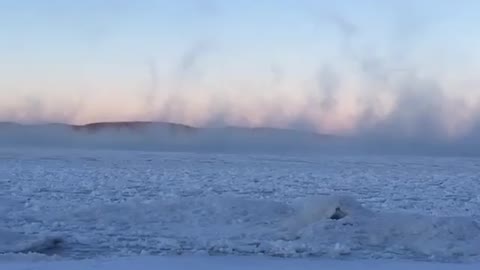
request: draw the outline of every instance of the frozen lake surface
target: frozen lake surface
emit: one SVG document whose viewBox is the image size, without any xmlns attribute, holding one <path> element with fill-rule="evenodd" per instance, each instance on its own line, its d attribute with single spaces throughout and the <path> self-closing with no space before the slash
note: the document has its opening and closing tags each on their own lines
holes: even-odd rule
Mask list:
<svg viewBox="0 0 480 270">
<path fill-rule="evenodd" d="M 18 254 L 35 252 L 55 256 L 29 255 L 33 259 L 94 259 L 136 255 L 258 255 L 288 257 L 334 258 L 347 260 L 386 259 L 443 262 L 480 262 L 480 160 L 471 158 L 450 158 L 366 156 L 283 156 L 103 151 L 22 150 L 1 149 L 0 154 L 0 240 L 0 261 L 26 257 Z"/>
</svg>

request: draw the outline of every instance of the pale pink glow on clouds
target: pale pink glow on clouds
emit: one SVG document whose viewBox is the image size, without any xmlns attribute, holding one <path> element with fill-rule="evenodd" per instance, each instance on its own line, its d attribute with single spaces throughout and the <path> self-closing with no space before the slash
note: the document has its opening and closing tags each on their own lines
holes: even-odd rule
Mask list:
<svg viewBox="0 0 480 270">
<path fill-rule="evenodd" d="M 317 124 L 315 119 L 330 119 L 331 124 L 324 124 L 318 128 L 323 128 L 341 131 L 350 127 L 349 120 L 355 112 L 355 97 L 347 93 L 340 93 L 337 104 L 332 111 L 325 112 L 311 100 L 305 90 L 289 91 L 262 89 L 254 85 L 233 87 L 224 91 L 203 84 L 198 90 L 193 86 L 177 91 L 159 91 L 147 101 L 144 92 L 134 90 L 132 86 L 127 83 L 122 86 L 121 84 L 103 85 L 92 85 L 76 96 L 68 92 L 50 90 L 48 96 L 37 94 L 33 91 L 12 95 L 2 92 L 2 106 L 0 110 L 0 116 L 6 120 L 26 122 L 36 122 L 55 121 L 79 124 L 84 123 L 102 121 L 151 120 L 178 122 L 198 126 L 204 126 L 216 121 L 224 125 L 236 125 L 256 127 L 261 126 L 287 127 L 291 122 L 303 118 L 315 128 Z M 62 89 L 63 85 L 56 86 L 48 85 L 53 89 Z M 38 89 L 42 85 L 38 85 L 34 88 Z"/>
<path fill-rule="evenodd" d="M 338 134 L 353 134 L 365 123 L 364 115 L 367 109 L 372 117 L 368 120 L 374 123 L 386 119 L 396 107 L 396 102 L 400 94 L 390 85 L 373 85 L 382 89 L 369 89 L 372 85 L 354 77 L 344 77 L 337 90 L 328 97 L 310 81 L 305 79 L 289 80 L 280 85 L 269 86 L 262 82 L 223 78 L 220 82 L 184 82 L 181 88 L 175 83 L 164 84 L 162 88 L 148 95 L 148 82 L 140 83 L 137 79 L 120 78 L 109 85 L 105 80 L 100 82 L 77 83 L 87 88 L 75 95 L 68 91 L 59 90 L 75 82 L 31 86 L 32 90 L 49 88 L 49 96 L 26 91 L 28 87 L 24 86 L 22 95 L 11 95 L 7 92 L 0 92 L 1 98 L 0 117 L 5 120 L 24 122 L 65 122 L 77 124 L 104 121 L 131 121 L 138 120 L 178 122 L 195 126 L 226 125 L 257 127 L 296 127 L 297 123 L 319 132 Z M 445 91 L 442 103 L 443 112 L 437 112 L 446 118 L 442 122 L 446 136 L 454 137 L 467 132 L 478 111 L 478 95 L 463 90 L 458 83 L 448 82 L 442 86 L 447 89 L 458 89 L 458 91 Z M 332 104 L 325 104 L 325 98 L 330 98 Z M 414 107 L 399 108 L 408 112 Z M 406 126 L 406 132 L 415 127 Z M 422 106 L 425 104 L 411 104 L 411 106 Z M 413 111 L 411 117 L 417 117 Z M 441 93 L 431 92 L 435 95 Z"/>
</svg>

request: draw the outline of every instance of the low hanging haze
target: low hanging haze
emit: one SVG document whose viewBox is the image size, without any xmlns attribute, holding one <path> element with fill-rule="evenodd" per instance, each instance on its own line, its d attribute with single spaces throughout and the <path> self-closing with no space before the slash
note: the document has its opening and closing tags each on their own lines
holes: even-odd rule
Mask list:
<svg viewBox="0 0 480 270">
<path fill-rule="evenodd" d="M 0 5 L 0 120 L 27 123 L 58 122 L 79 124 L 106 121 L 166 121 L 199 126 L 283 127 L 335 134 L 376 134 L 408 137 L 454 139 L 476 138 L 480 130 L 480 16 L 480 1 L 414 0 L 342 0 L 338 1 L 274 0 L 217 1 L 211 0 L 148 1 L 100 0 L 65 1 L 1 0 Z"/>
</svg>

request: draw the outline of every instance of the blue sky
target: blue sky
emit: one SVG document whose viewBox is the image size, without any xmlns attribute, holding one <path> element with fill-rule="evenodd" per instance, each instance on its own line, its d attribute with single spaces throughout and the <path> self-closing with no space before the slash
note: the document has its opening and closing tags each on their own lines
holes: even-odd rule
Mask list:
<svg viewBox="0 0 480 270">
<path fill-rule="evenodd" d="M 0 73 L 0 119 L 31 122 L 40 121 L 59 121 L 79 123 L 112 120 L 166 120 L 196 125 L 229 124 L 256 126 L 304 126 L 326 132 L 349 132 L 357 130 L 367 111 L 374 115 L 372 122 L 384 121 L 399 111 L 399 100 L 404 100 L 404 91 L 416 96 L 441 95 L 440 106 L 450 118 L 443 125 L 446 133 L 450 132 L 452 123 L 460 123 L 465 130 L 475 118 L 479 91 L 477 74 L 480 58 L 480 2 L 471 0 L 447 1 L 424 0 L 420 1 L 346 1 L 222 1 L 218 0 L 142 1 L 105 0 L 63 1 L 13 1 L 0 0 Z M 401 115 L 403 123 L 422 117 L 415 114 L 408 116 Z M 416 89 L 418 85 L 435 85 L 435 90 Z M 456 104 L 463 104 L 459 113 Z"/>
</svg>

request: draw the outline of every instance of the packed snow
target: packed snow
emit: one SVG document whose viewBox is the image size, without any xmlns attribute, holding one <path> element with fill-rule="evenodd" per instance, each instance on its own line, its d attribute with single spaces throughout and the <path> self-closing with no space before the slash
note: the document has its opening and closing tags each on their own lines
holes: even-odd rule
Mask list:
<svg viewBox="0 0 480 270">
<path fill-rule="evenodd" d="M 286 157 L 262 155 L 245 155 L 103 151 L 22 150 L 2 149 L 0 153 L 0 212 L 3 218 L 0 222 L 0 264 L 12 269 L 20 269 L 31 261 L 56 269 L 82 259 L 82 269 L 92 269 L 92 262 L 104 260 L 114 268 L 116 261 L 110 258 L 136 255 L 148 261 L 178 264 L 179 258 L 203 263 L 206 255 L 220 255 L 234 258 L 283 257 L 305 265 L 315 264 L 318 259 L 342 259 L 341 269 L 351 269 L 350 261 L 380 260 L 421 261 L 447 266 L 451 263 L 459 263 L 466 267 L 480 260 L 480 199 L 477 173 L 480 168 L 480 160 L 469 158 L 448 158 L 368 156 L 318 156 Z M 143 261 L 138 258 L 124 261 L 134 264 Z M 245 259 L 251 263 L 262 263 L 257 259 Z M 213 265 L 223 259 L 212 259 Z M 392 265 L 401 268 L 404 262 Z"/>
<path fill-rule="evenodd" d="M 0 264 L 0 269 L 17 270 L 129 270 L 133 269 L 150 270 L 166 269 L 171 270 L 184 270 L 188 269 L 203 270 L 213 270 L 217 269 L 226 270 L 245 270 L 243 269 L 256 270 L 274 269 L 283 270 L 316 270 L 320 269 L 339 270 L 357 270 L 361 269 L 376 270 L 403 270 L 407 269 L 416 270 L 479 270 L 479 264 L 462 264 L 422 262 L 382 260 L 353 260 L 355 261 L 310 258 L 298 259 L 291 259 L 251 256 L 247 257 L 229 256 L 216 257 L 196 256 L 179 256 L 175 257 L 167 256 L 137 256 L 137 257 L 75 261 L 71 260 L 63 261 L 36 261 L 35 263 L 29 262 L 11 262 Z"/>
</svg>

